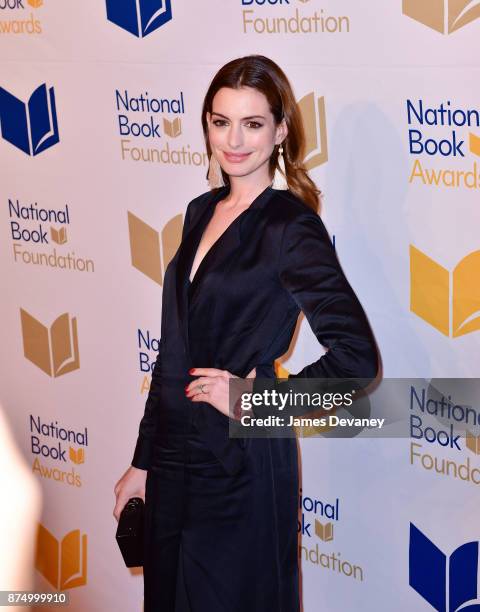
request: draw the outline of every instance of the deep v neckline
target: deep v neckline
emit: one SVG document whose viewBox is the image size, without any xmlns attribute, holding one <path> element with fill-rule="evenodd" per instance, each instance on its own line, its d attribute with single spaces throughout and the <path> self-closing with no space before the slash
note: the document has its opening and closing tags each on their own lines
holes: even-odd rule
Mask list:
<svg viewBox="0 0 480 612">
<path fill-rule="evenodd" d="M 207 259 L 229 231 L 236 223 L 251 207 L 257 198 L 254 199 L 251 204 L 235 217 L 213 243 L 202 258 L 198 266 L 192 279 L 190 279 L 190 274 L 200 245 L 207 228 L 214 215 L 217 206 L 229 193 L 229 189 L 220 199 L 214 200 L 206 222 L 194 250 L 194 254 L 189 268 L 189 272 L 187 276 L 187 280 L 189 289 L 193 286 L 197 277 L 199 272 Z"/>
<path fill-rule="evenodd" d="M 192 279 L 188 278 L 190 285 L 193 285 L 198 273 L 202 266 L 204 262 L 207 258 L 211 252 L 227 233 L 232 227 L 235 223 L 249 208 L 249 207 L 240 213 L 232 220 L 218 237 L 212 244 L 205 253 L 200 261 L 198 266 Z M 199 248 L 201 244 L 203 237 L 210 222 L 214 215 L 216 208 L 216 204 L 212 213 L 205 227 L 202 232 L 199 240 L 196 246 L 190 269 L 190 274 L 193 267 L 197 254 Z"/>
</svg>

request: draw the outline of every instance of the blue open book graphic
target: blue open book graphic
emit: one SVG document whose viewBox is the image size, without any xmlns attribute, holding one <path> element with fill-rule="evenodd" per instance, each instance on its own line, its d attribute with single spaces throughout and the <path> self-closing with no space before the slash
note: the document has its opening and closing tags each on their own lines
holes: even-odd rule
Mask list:
<svg viewBox="0 0 480 612">
<path fill-rule="evenodd" d="M 144 37 L 154 31 L 167 22 L 172 19 L 171 0 L 106 0 L 107 15 L 107 19 L 122 28 L 138 37 Z"/>
<path fill-rule="evenodd" d="M 478 560 L 479 546 L 478 542 L 470 542 L 458 547 L 449 558 L 429 539 L 411 522 L 410 527 L 409 567 L 409 585 L 439 612 L 480 612 L 480 603 L 477 590 Z"/>
<path fill-rule="evenodd" d="M 58 128 L 55 104 L 55 97 L 53 87 L 47 89 L 46 84 L 42 84 L 32 94 L 26 104 L 3 88 L 0 87 L 0 122 L 2 137 L 9 142 L 29 155 L 36 155 L 46 149 L 59 142 Z"/>
</svg>

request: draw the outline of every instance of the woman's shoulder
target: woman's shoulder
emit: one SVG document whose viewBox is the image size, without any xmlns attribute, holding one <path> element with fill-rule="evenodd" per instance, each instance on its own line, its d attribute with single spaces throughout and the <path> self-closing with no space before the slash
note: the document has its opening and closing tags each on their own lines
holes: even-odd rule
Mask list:
<svg viewBox="0 0 480 612">
<path fill-rule="evenodd" d="M 314 218 L 319 219 L 319 215 L 311 207 L 307 205 L 303 199 L 289 190 L 273 190 L 273 196 L 270 202 L 269 211 L 273 216 L 281 217 L 286 222 L 290 223 L 302 219 Z"/>
<path fill-rule="evenodd" d="M 187 208 L 191 210 L 192 212 L 198 208 L 202 208 L 202 205 L 206 205 L 214 196 L 216 192 L 209 190 L 199 195 L 194 198 L 188 203 Z"/>
<path fill-rule="evenodd" d="M 211 202 L 215 195 L 218 190 L 214 191 L 210 190 L 197 196 L 191 200 L 188 204 L 186 209 L 185 216 L 189 223 L 195 220 L 198 214 L 200 214 L 205 208 Z"/>
<path fill-rule="evenodd" d="M 316 244 L 319 242 L 331 244 L 331 240 L 327 230 L 319 214 L 314 210 L 300 197 L 289 190 L 275 190 L 274 196 L 270 200 L 269 212 L 271 225 L 278 228 L 281 233 L 281 244 L 294 243 L 303 241 L 306 244 Z"/>
</svg>

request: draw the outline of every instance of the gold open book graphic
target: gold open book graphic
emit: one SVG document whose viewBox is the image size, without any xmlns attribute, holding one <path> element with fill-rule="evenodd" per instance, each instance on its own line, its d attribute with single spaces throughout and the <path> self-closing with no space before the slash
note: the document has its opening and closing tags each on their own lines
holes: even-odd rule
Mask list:
<svg viewBox="0 0 480 612">
<path fill-rule="evenodd" d="M 163 285 L 163 277 L 168 264 L 175 254 L 181 241 L 183 219 L 181 214 L 175 216 L 167 223 L 161 233 L 161 240 L 158 232 L 152 227 L 131 212 L 127 210 L 132 265 L 159 285 Z"/>
<path fill-rule="evenodd" d="M 480 251 L 474 251 L 463 258 L 451 272 L 439 264 L 411 244 L 410 249 L 410 307 L 413 312 L 446 336 L 458 337 L 480 329 Z"/>
<path fill-rule="evenodd" d="M 171 121 L 166 118 L 163 118 L 163 125 L 164 131 L 169 137 L 174 138 L 181 134 L 181 121 L 180 117 L 176 117 L 175 119 Z"/>
<path fill-rule="evenodd" d="M 333 540 L 333 523 L 329 522 L 323 525 L 318 519 L 315 519 L 315 532 L 316 536 L 320 538 L 321 540 L 326 542 Z"/>
<path fill-rule="evenodd" d="M 425 25 L 441 33 L 449 34 L 461 28 L 467 24 L 480 17 L 480 3 L 476 0 L 403 0 L 402 10 L 404 15 L 408 16 Z"/>
<path fill-rule="evenodd" d="M 37 540 L 35 567 L 55 589 L 62 590 L 86 585 L 87 580 L 87 535 L 80 535 L 80 529 L 73 530 L 66 534 L 60 542 L 43 525 L 39 524 Z"/>
<path fill-rule="evenodd" d="M 328 161 L 327 131 L 326 122 L 325 101 L 323 96 L 316 101 L 314 91 L 300 99 L 297 104 L 301 115 L 305 133 L 305 154 L 304 163 L 308 171 Z"/>
<path fill-rule="evenodd" d="M 67 241 L 67 236 L 66 227 L 62 227 L 58 230 L 52 226 L 50 228 L 51 237 L 52 241 L 60 245 L 66 243 Z"/>
<path fill-rule="evenodd" d="M 475 134 L 471 133 L 469 133 L 469 148 L 470 152 L 478 156 L 480 156 L 480 137 Z"/>
<path fill-rule="evenodd" d="M 70 319 L 69 313 L 64 313 L 55 320 L 49 329 L 26 311 L 20 308 L 24 353 L 25 357 L 50 376 L 59 377 L 80 367 L 76 316 Z"/>
<path fill-rule="evenodd" d="M 75 450 L 73 447 L 69 446 L 69 457 L 72 462 L 73 463 L 77 464 L 81 464 L 85 462 L 85 453 L 84 448 L 79 448 Z"/>
<path fill-rule="evenodd" d="M 467 429 L 466 434 L 466 447 L 473 453 L 479 455 L 480 453 L 480 435 L 476 436 L 469 431 Z"/>
</svg>

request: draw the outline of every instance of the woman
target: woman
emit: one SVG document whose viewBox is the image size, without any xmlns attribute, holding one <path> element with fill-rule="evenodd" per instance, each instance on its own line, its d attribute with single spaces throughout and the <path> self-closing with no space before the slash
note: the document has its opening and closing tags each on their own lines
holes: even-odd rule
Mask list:
<svg viewBox="0 0 480 612">
<path fill-rule="evenodd" d="M 363 310 L 341 270 L 325 228 L 317 214 L 318 192 L 302 165 L 303 135 L 301 120 L 289 82 L 279 67 L 264 56 L 249 56 L 229 62 L 215 75 L 204 100 L 202 122 L 210 161 L 209 180 L 212 190 L 194 199 L 187 207 L 181 245 L 168 267 L 164 283 L 160 348 L 131 466 L 115 487 L 117 517 L 129 497 L 145 495 L 146 513 L 144 580 L 146 612 L 296 612 L 300 609 L 297 536 L 298 492 L 297 448 L 295 439 L 237 439 L 228 437 L 228 384 L 231 377 L 274 377 L 273 361 L 287 351 L 301 309 L 321 344 L 329 349 L 319 360 L 303 368 L 295 377 L 376 377 L 378 354 Z"/>
</svg>

